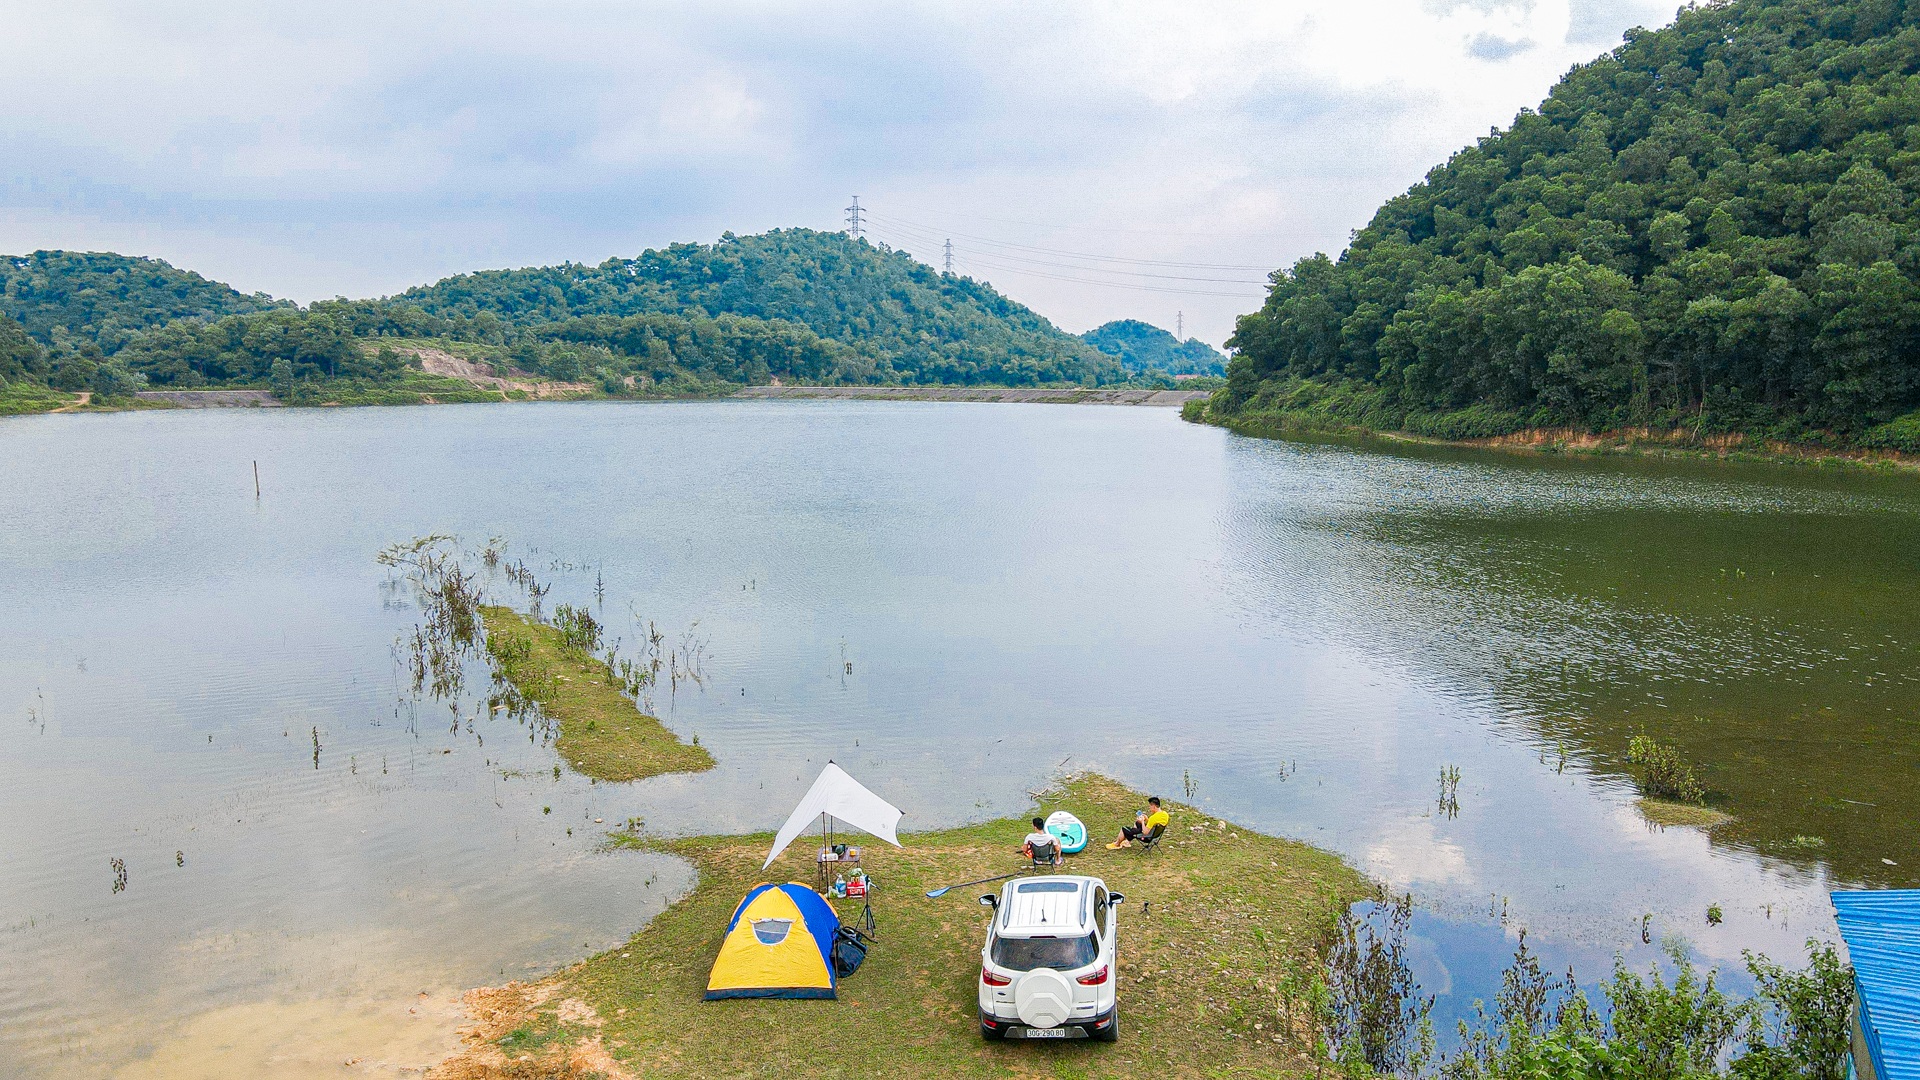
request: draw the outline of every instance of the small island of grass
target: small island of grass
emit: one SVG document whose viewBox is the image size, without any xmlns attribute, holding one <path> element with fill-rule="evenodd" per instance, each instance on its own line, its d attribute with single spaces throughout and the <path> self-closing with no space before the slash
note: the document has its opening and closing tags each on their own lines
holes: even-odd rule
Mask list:
<svg viewBox="0 0 1920 1080">
<path fill-rule="evenodd" d="M 1636 807 L 1648 822 L 1659 826 L 1692 827 L 1710 830 L 1733 821 L 1733 815 L 1706 806 L 1650 797 L 1642 797 L 1636 801 Z"/>
<path fill-rule="evenodd" d="M 561 630 L 501 606 L 484 604 L 478 610 L 486 631 L 486 648 L 499 680 L 526 700 L 535 703 L 557 727 L 556 747 L 568 764 L 583 775 L 606 781 L 631 781 L 667 773 L 704 771 L 715 766 L 710 752 L 696 744 L 684 743 L 658 719 L 641 711 L 604 660 L 588 651 L 569 649 Z"/>
<path fill-rule="evenodd" d="M 699 884 L 623 945 L 537 982 L 477 991 L 468 1000 L 475 1021 L 462 1052 L 430 1074 L 437 1077 L 995 1076 L 1044 1074 L 1104 1076 L 1271 1076 L 1311 1073 L 1315 1033 L 1308 988 L 1319 985 L 1340 914 L 1370 890 L 1364 879 L 1332 853 L 1254 832 L 1172 803 L 1173 826 L 1157 851 L 1108 851 L 1101 844 L 1145 797 L 1103 777 L 1079 777 L 1040 799 L 1039 811 L 1067 808 L 1087 822 L 1097 840 L 1068 861 L 1064 872 L 1099 876 L 1128 897 L 1120 913 L 1119 979 L 1122 1031 L 1119 1043 L 988 1043 L 978 1033 L 975 992 L 986 915 L 974 900 L 998 882 L 927 899 L 927 890 L 1015 869 L 1028 814 L 903 838 L 903 849 L 868 845 L 866 867 L 877 882 L 878 943 L 859 972 L 841 982 L 839 1001 L 702 1000 L 707 976 L 735 904 L 758 881 L 814 880 L 808 846 L 796 843 L 770 869 L 760 869 L 771 834 L 661 840 L 617 834 L 614 844 L 675 853 L 696 865 Z M 859 901 L 842 901 L 843 919 L 857 913 Z"/>
</svg>

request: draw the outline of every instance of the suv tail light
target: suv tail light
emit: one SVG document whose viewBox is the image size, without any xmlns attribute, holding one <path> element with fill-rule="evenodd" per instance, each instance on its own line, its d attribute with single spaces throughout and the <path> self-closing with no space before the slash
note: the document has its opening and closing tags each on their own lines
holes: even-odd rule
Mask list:
<svg viewBox="0 0 1920 1080">
<path fill-rule="evenodd" d="M 1103 965 L 1091 973 L 1078 977 L 1075 981 L 1081 985 L 1095 986 L 1104 984 L 1109 978 L 1109 966 Z"/>
<path fill-rule="evenodd" d="M 990 986 L 1010 986 L 1011 978 L 997 974 L 983 965 L 981 973 L 982 982 Z M 1102 969 L 1102 977 L 1104 980 L 1104 969 Z"/>
</svg>

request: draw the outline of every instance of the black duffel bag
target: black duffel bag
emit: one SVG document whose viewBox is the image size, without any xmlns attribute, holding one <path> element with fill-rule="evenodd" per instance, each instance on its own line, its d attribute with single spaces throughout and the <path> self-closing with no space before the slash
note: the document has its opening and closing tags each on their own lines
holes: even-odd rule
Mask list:
<svg viewBox="0 0 1920 1080">
<path fill-rule="evenodd" d="M 831 950 L 831 955 L 836 976 L 843 978 L 855 973 L 863 963 L 873 940 L 853 927 L 843 925 L 837 930 Z"/>
</svg>

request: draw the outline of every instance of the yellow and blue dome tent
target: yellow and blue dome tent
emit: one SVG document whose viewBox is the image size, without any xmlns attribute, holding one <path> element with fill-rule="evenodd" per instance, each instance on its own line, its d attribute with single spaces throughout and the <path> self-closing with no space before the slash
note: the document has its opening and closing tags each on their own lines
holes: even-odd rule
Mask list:
<svg viewBox="0 0 1920 1080">
<path fill-rule="evenodd" d="M 748 892 L 736 909 L 712 969 L 705 997 L 709 1000 L 735 998 L 836 998 L 837 986 L 831 956 L 840 921 L 830 905 L 814 889 L 800 883 L 760 884 Z"/>
</svg>

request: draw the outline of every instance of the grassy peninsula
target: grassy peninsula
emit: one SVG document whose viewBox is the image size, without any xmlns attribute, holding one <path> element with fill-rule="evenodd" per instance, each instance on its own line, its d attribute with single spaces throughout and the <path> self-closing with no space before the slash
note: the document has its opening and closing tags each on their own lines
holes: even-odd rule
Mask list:
<svg viewBox="0 0 1920 1080">
<path fill-rule="evenodd" d="M 986 916 L 974 899 L 999 883 L 926 899 L 927 889 L 1015 869 L 1027 814 L 903 838 L 903 850 L 870 844 L 867 868 L 877 881 L 878 943 L 860 971 L 842 982 L 840 1001 L 707 1001 L 701 997 L 729 915 L 747 889 L 763 880 L 812 880 L 809 853 L 798 843 L 766 872 L 760 869 L 771 834 L 662 840 L 620 835 L 615 844 L 679 854 L 699 868 L 697 886 L 622 946 L 539 981 L 474 992 L 468 1003 L 476 1021 L 462 1053 L 429 1074 L 444 1080 L 500 1077 L 929 1076 L 1275 1076 L 1313 1073 L 1316 1032 L 1308 988 L 1323 985 L 1326 957 L 1342 910 L 1369 891 L 1363 878 L 1333 855 L 1293 841 L 1263 836 L 1172 803 L 1173 826 L 1159 851 L 1105 851 L 1097 843 L 1068 862 L 1069 872 L 1100 876 L 1128 898 L 1120 913 L 1121 1038 L 1117 1045 L 986 1043 L 978 1035 L 974 994 Z M 1145 797 L 1103 777 L 1079 777 L 1040 798 L 1039 812 L 1069 808 L 1103 840 Z M 841 902 L 843 918 L 858 912 L 858 902 Z"/>
<path fill-rule="evenodd" d="M 656 718 L 643 713 L 623 690 L 622 677 L 593 652 L 571 646 L 561 628 L 532 620 L 504 606 L 486 605 L 477 609 L 486 631 L 486 648 L 497 678 L 510 693 L 539 705 L 541 712 L 557 725 L 556 748 L 569 765 L 581 774 L 604 781 L 632 781 L 666 773 L 706 771 L 715 765 L 711 754 L 701 746 L 683 743 Z"/>
</svg>

